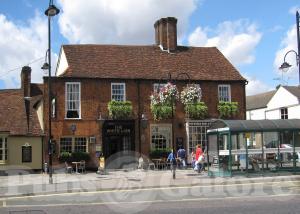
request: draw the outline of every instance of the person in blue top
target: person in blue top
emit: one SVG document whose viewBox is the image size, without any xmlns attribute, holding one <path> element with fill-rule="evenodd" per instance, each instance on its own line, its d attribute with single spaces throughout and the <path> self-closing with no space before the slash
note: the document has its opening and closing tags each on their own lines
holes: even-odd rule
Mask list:
<svg viewBox="0 0 300 214">
<path fill-rule="evenodd" d="M 176 157 L 172 149 L 170 153 L 168 156 L 167 161 L 171 163 L 172 166 L 176 166 Z"/>
<path fill-rule="evenodd" d="M 186 152 L 184 148 L 183 147 L 179 147 L 181 148 L 177 151 L 177 157 L 179 158 L 181 166 L 185 169 L 186 167 Z"/>
</svg>

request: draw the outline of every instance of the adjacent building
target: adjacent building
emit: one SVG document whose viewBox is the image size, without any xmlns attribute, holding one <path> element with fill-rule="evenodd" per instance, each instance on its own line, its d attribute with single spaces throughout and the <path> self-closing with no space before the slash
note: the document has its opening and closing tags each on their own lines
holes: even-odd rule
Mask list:
<svg viewBox="0 0 300 214">
<path fill-rule="evenodd" d="M 88 152 L 91 157 L 90 166 L 97 166 L 98 160 L 95 155 L 99 152 L 103 152 L 106 159 L 121 151 L 135 151 L 147 155 L 153 150 L 172 148 L 172 142 L 183 146 L 190 152 L 198 144 L 206 145 L 207 140 L 206 131 L 213 118 L 219 118 L 218 105 L 219 101 L 238 102 L 238 113 L 231 119 L 245 119 L 246 104 L 245 95 L 245 87 L 246 81 L 237 70 L 222 54 L 216 47 L 190 47 L 177 45 L 177 19 L 172 17 L 159 19 L 154 25 L 155 33 L 155 44 L 142 46 L 116 45 L 62 45 L 60 52 L 56 72 L 56 76 L 51 79 L 52 85 L 52 137 L 56 147 L 55 162 L 61 152 Z M 174 119 L 154 120 L 150 107 L 150 95 L 164 84 L 170 81 L 170 77 L 179 90 L 188 84 L 198 84 L 202 90 L 202 101 L 208 106 L 208 113 L 205 119 L 189 119 L 184 112 L 184 107 L 180 102 L 176 102 L 175 107 Z M 121 119 L 110 117 L 108 111 L 108 104 L 111 100 L 122 101 L 131 101 L 133 111 L 130 117 Z M 48 98 L 44 95 L 44 115 L 48 115 Z M 44 77 L 44 94 L 48 95 L 47 77 Z M 48 134 L 48 117 L 44 117 L 45 133 Z M 47 156 L 47 146 L 45 145 L 45 156 Z M 172 139 L 172 129 L 174 133 L 174 139 Z M 181 75 L 185 72 L 189 75 Z"/>
<path fill-rule="evenodd" d="M 246 114 L 247 120 L 251 120 L 274 119 L 300 119 L 300 86 L 280 86 L 275 90 L 271 91 L 251 96 L 247 96 L 246 101 L 247 110 Z"/>
<path fill-rule="evenodd" d="M 42 169 L 43 163 L 43 138 L 44 134 L 43 129 L 43 86 L 40 84 L 31 84 L 31 68 L 26 66 L 22 68 L 21 75 L 21 89 L 10 89 L 0 90 L 0 149 L 0 170 L 15 169 Z"/>
</svg>

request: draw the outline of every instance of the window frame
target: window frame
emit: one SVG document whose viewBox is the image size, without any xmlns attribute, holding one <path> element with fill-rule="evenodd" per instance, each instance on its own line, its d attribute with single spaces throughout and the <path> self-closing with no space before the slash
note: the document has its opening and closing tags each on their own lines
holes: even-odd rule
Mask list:
<svg viewBox="0 0 300 214">
<path fill-rule="evenodd" d="M 89 137 L 81 136 L 61 136 L 59 139 L 59 154 L 62 154 L 60 153 L 65 152 L 61 150 L 61 139 L 66 138 L 70 138 L 71 140 L 71 152 L 68 153 L 78 152 L 76 150 L 75 152 L 76 144 L 75 139 L 80 138 L 85 138 L 86 140 L 86 144 L 85 146 L 86 148 L 84 152 L 89 153 Z"/>
<path fill-rule="evenodd" d="M 116 82 L 112 82 L 111 85 L 111 100 L 120 101 L 126 101 L 126 83 L 124 82 L 122 83 L 118 82 L 120 83 Z M 113 99 L 113 86 L 120 86 L 121 84 L 124 88 L 123 100 L 117 100 Z"/>
<path fill-rule="evenodd" d="M 151 124 L 150 127 L 150 146 L 151 150 L 163 149 L 167 149 L 172 148 L 172 124 Z M 153 133 L 152 131 L 154 127 L 158 127 L 156 128 L 163 127 L 168 128 L 170 132 L 168 135 L 169 135 L 169 140 L 167 135 L 167 138 L 165 135 L 166 139 L 166 148 L 156 148 L 155 145 L 153 145 L 152 139 Z M 160 137 L 160 135 L 164 136 L 162 132 L 161 134 L 158 130 L 158 132 L 155 133 L 158 133 Z"/>
<path fill-rule="evenodd" d="M 0 164 L 5 164 L 8 160 L 8 140 L 7 136 L 0 136 L 0 137 L 2 141 L 2 147 L 0 147 L 1 152 L 2 150 L 2 155 L 0 157 Z"/>
<path fill-rule="evenodd" d="M 159 93 L 160 89 L 164 87 L 167 83 L 153 83 L 153 92 L 155 93 Z"/>
<path fill-rule="evenodd" d="M 78 120 L 82 118 L 81 115 L 81 82 L 65 82 L 65 119 L 70 120 Z M 79 113 L 78 118 L 69 118 L 67 117 L 68 109 L 68 98 L 67 93 L 68 93 L 67 89 L 68 89 L 67 85 L 71 85 L 74 84 L 75 86 L 75 84 L 79 85 Z"/>
<path fill-rule="evenodd" d="M 282 107 L 284 108 L 280 108 L 280 118 L 285 120 L 288 119 L 288 108 L 286 107 Z"/>
<path fill-rule="evenodd" d="M 218 101 L 221 102 L 231 102 L 231 85 L 229 84 L 219 84 L 218 87 Z M 220 88 L 225 88 L 225 86 L 228 90 L 228 101 L 227 101 L 223 99 L 221 100 Z"/>
</svg>

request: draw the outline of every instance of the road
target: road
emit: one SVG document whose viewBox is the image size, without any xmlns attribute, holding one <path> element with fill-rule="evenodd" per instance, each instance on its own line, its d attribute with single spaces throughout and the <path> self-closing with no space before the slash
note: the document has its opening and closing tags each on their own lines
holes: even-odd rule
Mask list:
<svg viewBox="0 0 300 214">
<path fill-rule="evenodd" d="M 0 213 L 36 213 L 34 214 L 51 213 L 57 214 L 66 213 L 181 213 L 206 213 L 210 214 L 217 213 L 228 213 L 232 214 L 239 213 L 262 213 L 266 214 L 283 213 L 300 213 L 300 181 L 288 181 L 282 182 L 278 181 L 276 182 L 269 182 L 247 183 L 220 185 L 202 185 L 190 187 L 175 187 L 155 188 L 132 190 L 117 190 L 86 192 L 72 193 L 63 193 L 33 196 L 28 196 L 5 198 L 0 199 Z"/>
</svg>

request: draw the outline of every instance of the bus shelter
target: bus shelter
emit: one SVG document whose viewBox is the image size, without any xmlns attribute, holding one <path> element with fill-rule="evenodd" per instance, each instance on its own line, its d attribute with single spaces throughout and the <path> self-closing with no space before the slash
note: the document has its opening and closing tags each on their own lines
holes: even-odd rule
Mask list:
<svg viewBox="0 0 300 214">
<path fill-rule="evenodd" d="M 294 172 L 300 171 L 300 119 L 280 120 L 220 120 L 213 121 L 210 127 L 207 131 L 208 138 L 208 142 L 206 150 L 208 166 L 208 174 L 211 176 L 232 176 L 236 174 L 265 173 L 285 171 Z"/>
</svg>

